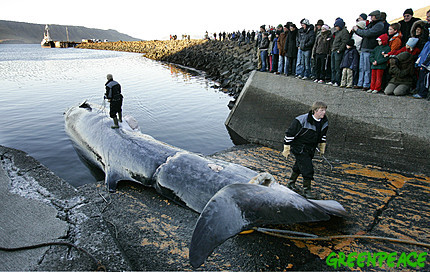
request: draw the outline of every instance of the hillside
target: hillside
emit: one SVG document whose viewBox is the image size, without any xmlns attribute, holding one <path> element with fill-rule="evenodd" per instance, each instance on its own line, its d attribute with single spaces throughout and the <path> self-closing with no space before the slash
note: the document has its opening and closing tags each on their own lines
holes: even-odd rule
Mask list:
<svg viewBox="0 0 430 272">
<path fill-rule="evenodd" d="M 0 20 L 0 43 L 26 43 L 24 44 L 40 43 L 43 37 L 45 25 L 10 21 Z M 67 26 L 69 35 L 69 40 L 79 42 L 83 39 L 96 39 L 114 41 L 138 41 L 138 39 L 111 29 L 107 30 L 88 28 L 80 26 Z M 65 41 L 67 40 L 66 31 L 66 26 L 62 25 L 49 25 L 50 31 L 50 35 L 53 40 Z"/>
</svg>

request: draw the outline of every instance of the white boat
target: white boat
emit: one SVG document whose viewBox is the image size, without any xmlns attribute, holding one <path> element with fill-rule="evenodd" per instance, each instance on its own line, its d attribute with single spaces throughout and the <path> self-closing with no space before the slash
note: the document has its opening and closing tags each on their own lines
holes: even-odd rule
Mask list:
<svg viewBox="0 0 430 272">
<path fill-rule="evenodd" d="M 41 42 L 41 46 L 44 48 L 53 48 L 55 47 L 55 43 L 54 42 L 51 38 L 49 32 L 49 28 L 47 24 L 45 27 L 44 33 L 44 37 L 42 41 Z"/>
</svg>

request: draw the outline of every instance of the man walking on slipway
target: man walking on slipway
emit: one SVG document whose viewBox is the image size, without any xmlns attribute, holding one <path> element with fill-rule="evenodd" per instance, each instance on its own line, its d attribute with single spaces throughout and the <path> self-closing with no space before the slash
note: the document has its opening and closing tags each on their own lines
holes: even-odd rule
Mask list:
<svg viewBox="0 0 430 272">
<path fill-rule="evenodd" d="M 297 179 L 301 173 L 303 178 L 304 196 L 307 198 L 315 198 L 311 191 L 311 183 L 313 179 L 314 171 L 312 160 L 317 147 L 321 155 L 325 154 L 326 142 L 326 136 L 328 128 L 328 120 L 325 115 L 326 113 L 327 105 L 323 102 L 318 101 L 313 103 L 310 111 L 295 118 L 286 132 L 284 139 L 284 149 L 282 153 L 287 159 L 290 153 L 292 153 L 296 159 L 295 163 L 293 166 L 291 175 L 288 182 L 287 187 L 293 190 L 297 191 L 296 184 Z"/>
<path fill-rule="evenodd" d="M 110 127 L 114 129 L 119 128 L 118 120 L 119 118 L 119 122 L 122 122 L 122 108 L 121 110 L 122 105 L 123 97 L 121 93 L 121 87 L 119 83 L 113 80 L 113 78 L 112 74 L 108 74 L 107 76 L 107 80 L 108 80 L 105 85 L 106 87 L 105 99 L 107 99 L 110 103 L 110 117 L 113 118 L 114 124 L 115 125 Z M 117 119 L 117 115 L 118 113 L 118 117 Z"/>
</svg>

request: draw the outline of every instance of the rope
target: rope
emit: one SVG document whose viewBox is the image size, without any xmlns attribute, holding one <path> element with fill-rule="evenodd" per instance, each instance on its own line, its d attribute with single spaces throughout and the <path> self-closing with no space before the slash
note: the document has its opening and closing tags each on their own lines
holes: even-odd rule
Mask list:
<svg viewBox="0 0 430 272">
<path fill-rule="evenodd" d="M 430 244 L 421 242 L 417 242 L 412 240 L 408 240 L 393 238 L 377 236 L 357 235 L 340 235 L 320 237 L 321 236 L 311 237 L 303 237 L 291 236 L 280 234 L 286 232 L 290 233 L 292 232 L 282 230 L 272 229 L 258 228 L 254 228 L 255 230 L 265 234 L 277 237 L 294 240 L 309 240 L 328 241 L 336 239 L 346 239 L 350 238 L 357 239 L 366 239 L 377 240 L 388 241 L 397 243 L 401 243 L 415 245 L 430 248 Z M 312 234 L 307 234 L 305 235 L 312 236 Z M 305 233 L 300 233 L 303 234 Z"/>
<path fill-rule="evenodd" d="M 92 259 L 93 261 L 97 266 L 97 271 L 107 271 L 106 266 L 102 265 L 101 261 L 97 260 L 94 256 L 84 249 L 71 243 L 65 242 L 46 242 L 48 243 L 43 243 L 32 245 L 20 247 L 10 248 L 8 248 L 0 246 L 0 250 L 3 251 L 12 252 L 24 250 L 34 249 L 49 246 L 58 245 L 72 247 L 84 253 Z"/>
</svg>

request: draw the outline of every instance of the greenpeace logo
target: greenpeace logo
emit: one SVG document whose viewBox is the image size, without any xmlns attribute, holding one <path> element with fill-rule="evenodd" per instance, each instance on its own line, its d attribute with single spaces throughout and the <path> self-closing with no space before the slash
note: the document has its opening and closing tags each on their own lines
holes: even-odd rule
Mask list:
<svg viewBox="0 0 430 272">
<path fill-rule="evenodd" d="M 336 269 L 344 267 L 354 268 L 359 267 L 359 268 L 368 267 L 381 267 L 386 266 L 390 268 L 421 268 L 425 266 L 427 252 L 418 253 L 416 252 L 404 253 L 406 252 L 390 252 L 392 253 L 384 252 L 371 253 L 369 252 L 360 252 L 362 253 L 353 252 L 346 255 L 342 252 L 337 253 L 333 252 L 329 254 L 326 260 L 326 264 Z"/>
</svg>

